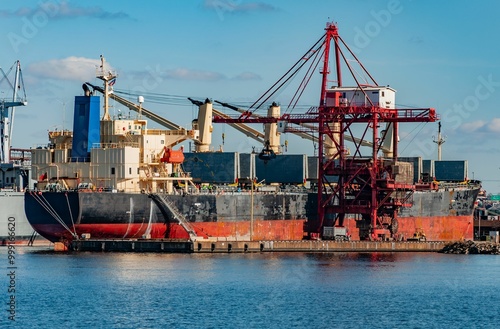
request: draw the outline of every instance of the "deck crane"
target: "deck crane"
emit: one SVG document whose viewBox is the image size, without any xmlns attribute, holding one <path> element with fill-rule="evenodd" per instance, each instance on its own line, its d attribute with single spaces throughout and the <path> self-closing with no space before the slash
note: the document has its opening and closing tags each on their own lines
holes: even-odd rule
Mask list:
<svg viewBox="0 0 500 329">
<path fill-rule="evenodd" d="M 271 154 L 276 153 L 274 150 L 277 146 L 273 149 L 271 146 L 269 135 L 272 134 L 270 127 L 266 127 L 264 134 L 257 130 L 243 123 L 227 123 L 232 127 L 249 137 L 255 140 L 264 146 L 263 151 L 264 153 Z M 188 97 L 192 104 L 198 106 L 200 111 L 197 122 L 201 120 L 205 123 L 208 119 L 211 125 L 211 117 L 206 115 L 206 111 L 203 111 L 203 107 L 212 102 L 208 99 L 204 102 Z M 241 113 L 245 113 L 245 110 L 240 109 L 233 105 L 215 100 L 214 102 L 228 108 L 230 108 Z M 219 118 L 231 119 L 232 117 L 212 107 L 212 113 Z M 305 139 L 316 140 L 316 138 L 311 134 L 306 132 L 296 131 L 295 134 Z M 259 116 L 251 113 L 252 117 L 258 118 Z M 275 103 L 274 106 L 278 106 Z M 202 135 L 201 131 L 199 135 Z M 275 131 L 275 135 L 277 135 Z"/>
<path fill-rule="evenodd" d="M 231 118 L 223 113 L 213 108 L 212 103 L 208 98 L 204 102 L 188 97 L 188 99 L 193 105 L 198 106 L 199 110 L 198 118 L 195 123 L 197 127 L 200 131 L 200 137 L 204 135 L 204 130 L 210 129 L 211 125 L 211 121 L 212 113 L 219 117 Z M 235 123 L 229 125 L 241 132 L 247 136 L 263 144 L 264 142 L 264 134 L 263 134 L 257 130 L 243 124 Z M 204 128 L 205 123 L 209 126 Z M 202 140 L 204 138 L 199 138 Z"/>
<path fill-rule="evenodd" d="M 275 158 L 279 148 L 279 134 L 277 130 L 277 123 L 266 124 L 265 130 L 264 134 L 242 123 L 228 123 L 232 127 L 257 141 L 264 146 L 261 150 L 258 156 L 262 160 L 267 161 Z M 197 152 L 204 152 L 208 150 L 208 146 L 211 141 L 212 123 L 212 114 L 214 114 L 218 117 L 229 119 L 231 117 L 213 108 L 212 103 L 208 98 L 203 102 L 187 97 L 191 102 L 199 108 L 198 118 L 195 122 L 196 129 L 199 129 L 200 138 L 197 145 Z M 269 110 L 268 114 L 279 113 L 279 108 L 275 103 Z M 209 144 L 204 148 L 204 142 Z M 216 101 L 218 103 L 222 105 L 221 103 Z"/>
<path fill-rule="evenodd" d="M 395 107 L 395 90 L 387 86 L 379 86 L 338 33 L 338 26 L 334 23 L 327 23 L 324 34 L 304 56 L 243 114 L 229 118 L 214 115 L 213 123 L 265 123 L 306 124 L 317 126 L 309 132 L 317 131 L 319 160 L 318 169 L 317 219 L 307 222 L 310 238 L 320 238 L 324 227 L 343 226 L 346 216 L 354 214 L 359 215 L 357 225 L 361 238 L 376 240 L 392 237 L 397 231 L 397 217 L 399 208 L 411 205 L 411 197 L 416 188 L 412 181 L 405 179 L 403 163 L 398 162 L 398 124 L 408 122 L 434 122 L 439 119 L 434 108 L 400 109 Z M 302 81 L 308 82 L 316 67 L 322 62 L 321 75 L 322 79 L 319 106 L 310 108 L 306 113 L 300 114 L 287 113 L 276 117 L 251 117 L 252 113 L 277 93 L 309 59 L 312 65 Z M 336 86 L 329 88 L 330 56 L 331 45 L 333 48 L 336 78 Z M 348 67 L 355 85 L 349 88 L 343 85 L 342 66 Z M 370 83 L 363 83 L 356 75 L 352 63 L 357 63 L 365 75 L 370 79 Z M 371 139 L 371 155 L 363 156 L 361 150 L 361 140 Z M 361 139 L 351 141 L 354 146 L 350 155 L 347 154 L 346 140 L 361 131 Z M 382 146 L 392 144 L 392 151 L 387 158 L 379 156 Z M 328 141 L 332 142 L 335 149 L 331 156 L 325 156 L 325 145 Z M 389 127 L 380 135 L 379 125 L 384 123 Z M 301 95 L 304 90 L 298 90 L 295 95 Z M 302 83 L 299 88 L 304 89 L 307 83 Z M 387 138 L 393 139 L 389 143 L 385 142 Z M 354 60 L 348 59 L 350 55 Z"/>
<path fill-rule="evenodd" d="M 224 113 L 212 108 L 210 100 L 203 102 L 189 98 L 188 98 L 193 104 L 198 106 L 200 111 L 197 121 L 191 131 L 186 130 L 181 126 L 142 107 L 142 104 L 136 104 L 126 99 L 108 91 L 108 97 L 136 112 L 169 129 L 179 131 L 184 138 L 183 138 L 176 142 L 179 143 L 187 139 L 191 139 L 195 141 L 197 152 L 206 152 L 210 151 L 211 137 L 211 120 L 209 123 L 207 118 L 211 118 L 212 111 L 215 115 L 223 117 Z M 264 142 L 264 134 L 250 127 L 240 124 L 230 124 L 235 128 L 241 132 L 263 144 Z M 87 82 L 83 85 L 90 87 L 93 91 L 97 91 L 106 96 L 106 89 Z M 194 131 L 199 131 L 199 134 L 194 133 Z"/>
</svg>

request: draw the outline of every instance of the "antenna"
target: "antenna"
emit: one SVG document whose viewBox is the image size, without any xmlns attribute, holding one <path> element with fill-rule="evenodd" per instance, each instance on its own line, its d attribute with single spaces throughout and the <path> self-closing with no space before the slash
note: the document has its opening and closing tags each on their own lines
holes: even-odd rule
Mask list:
<svg viewBox="0 0 500 329">
<path fill-rule="evenodd" d="M 110 120 L 109 111 L 109 95 L 111 92 L 111 88 L 114 84 L 116 80 L 117 75 L 110 70 L 106 72 L 106 62 L 104 57 L 100 54 L 100 58 L 101 64 L 97 72 L 96 77 L 104 82 L 104 112 L 102 120 Z"/>
</svg>

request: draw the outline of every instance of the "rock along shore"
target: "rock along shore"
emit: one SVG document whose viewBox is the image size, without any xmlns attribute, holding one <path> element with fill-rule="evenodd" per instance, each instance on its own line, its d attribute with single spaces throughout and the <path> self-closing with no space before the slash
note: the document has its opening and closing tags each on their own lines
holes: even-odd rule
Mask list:
<svg viewBox="0 0 500 329">
<path fill-rule="evenodd" d="M 500 255 L 500 244 L 488 242 L 475 242 L 470 240 L 468 241 L 464 241 L 456 242 L 448 244 L 439 252 L 449 254 L 489 254 Z"/>
</svg>

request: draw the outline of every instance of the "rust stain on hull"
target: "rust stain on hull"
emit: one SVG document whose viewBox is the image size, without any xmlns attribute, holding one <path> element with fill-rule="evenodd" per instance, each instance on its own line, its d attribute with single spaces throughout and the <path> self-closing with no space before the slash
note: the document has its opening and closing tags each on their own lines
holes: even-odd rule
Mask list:
<svg viewBox="0 0 500 329">
<path fill-rule="evenodd" d="M 302 240 L 304 237 L 304 224 L 305 220 L 302 219 L 298 220 L 254 220 L 252 240 Z M 250 240 L 250 221 L 242 221 L 238 222 L 201 222 L 191 223 L 191 225 L 199 236 L 214 237 L 224 237 L 241 240 Z M 166 238 L 189 238 L 187 233 L 178 223 L 170 223 Z"/>
</svg>

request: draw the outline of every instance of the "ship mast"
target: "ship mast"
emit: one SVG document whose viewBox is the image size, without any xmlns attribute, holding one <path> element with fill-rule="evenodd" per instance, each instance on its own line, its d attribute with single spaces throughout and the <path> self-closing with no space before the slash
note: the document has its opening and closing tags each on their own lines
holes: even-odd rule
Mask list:
<svg viewBox="0 0 500 329">
<path fill-rule="evenodd" d="M 96 77 L 104 82 L 104 112 L 102 120 L 110 121 L 109 108 L 109 97 L 108 97 L 111 92 L 111 88 L 117 76 L 114 72 L 110 71 L 106 72 L 105 65 L 105 59 L 101 54 L 100 58 L 101 60 L 101 64 L 97 73 Z"/>
<path fill-rule="evenodd" d="M 1 68 L 0 69 L 4 79 L 8 82 L 13 92 L 13 97 L 11 102 L 5 101 L 6 99 L 0 100 L 0 113 L 1 121 L 0 125 L 1 135 L 0 142 L 1 146 L 0 159 L 0 163 L 4 164 L 6 163 L 10 163 L 10 141 L 12 134 L 12 129 L 14 120 L 15 108 L 17 106 L 24 106 L 28 104 L 25 100 L 19 101 L 18 98 L 18 88 L 20 88 L 20 76 L 21 72 L 20 65 L 20 61 L 16 61 L 15 65 L 16 67 L 15 76 L 13 86 L 8 80 L 7 76 Z M 9 108 L 12 108 L 12 122 L 10 122 L 9 117 Z"/>
<path fill-rule="evenodd" d="M 442 160 L 441 159 L 441 153 L 442 149 L 441 145 L 445 143 L 445 139 L 441 134 L 441 122 L 438 122 L 438 134 L 437 138 L 433 137 L 433 142 L 437 144 L 438 148 L 437 150 L 438 154 L 437 153 L 438 161 Z"/>
</svg>

